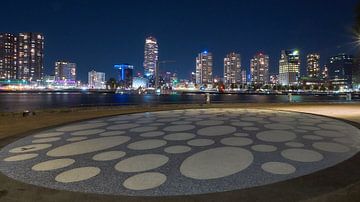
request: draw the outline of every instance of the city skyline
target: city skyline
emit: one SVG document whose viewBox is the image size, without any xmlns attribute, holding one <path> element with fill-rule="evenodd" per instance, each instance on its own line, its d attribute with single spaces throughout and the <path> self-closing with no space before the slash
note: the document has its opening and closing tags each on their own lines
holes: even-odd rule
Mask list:
<svg viewBox="0 0 360 202">
<path fill-rule="evenodd" d="M 306 60 L 306 54 L 317 51 L 321 56 L 321 67 L 332 56 L 342 52 L 350 54 L 355 50 L 348 44 L 352 42 L 351 34 L 347 31 L 353 22 L 353 10 L 356 0 L 345 3 L 337 0 L 326 6 L 322 1 L 314 1 L 310 8 L 305 1 L 296 3 L 283 1 L 245 3 L 230 0 L 220 4 L 211 1 L 207 3 L 186 1 L 182 4 L 176 2 L 169 4 L 164 1 L 156 1 L 151 4 L 145 3 L 117 2 L 111 2 L 104 4 L 65 1 L 51 2 L 43 2 L 39 7 L 35 7 L 36 1 L 32 4 L 25 2 L 16 7 L 11 7 L 10 3 L 4 3 L 4 11 L 1 15 L 8 16 L 15 12 L 24 17 L 28 18 L 30 23 L 25 23 L 17 19 L 11 19 L 4 22 L 5 32 L 17 32 L 30 31 L 43 32 L 46 39 L 45 48 L 45 74 L 51 74 L 53 63 L 61 58 L 78 63 L 80 80 L 85 81 L 87 72 L 94 68 L 110 75 L 114 64 L 121 63 L 129 63 L 134 65 L 136 72 L 142 72 L 143 66 L 143 39 L 151 35 L 156 37 L 161 48 L 159 57 L 166 60 L 170 59 L 178 62 L 166 66 L 166 71 L 172 71 L 177 70 L 180 78 L 187 78 L 195 66 L 194 55 L 205 49 L 212 52 L 214 56 L 214 75 L 222 75 L 223 69 L 223 59 L 228 52 L 236 52 L 241 54 L 244 62 L 244 67 L 249 70 L 249 62 L 253 55 L 260 51 L 266 52 L 270 57 L 270 73 L 277 73 L 277 62 L 280 57 L 279 51 L 283 49 L 296 48 L 300 50 L 302 61 Z M 236 24 L 231 31 L 218 34 L 217 30 L 227 27 L 231 24 Z M 94 11 L 100 14 L 98 19 L 92 19 L 91 15 Z M 204 19 L 201 25 L 192 21 L 198 18 Z M 122 15 L 115 14 L 118 7 L 122 7 Z M 259 8 L 262 12 L 253 15 L 253 11 Z M 303 74 L 306 72 L 303 61 L 301 69 Z M 45 16 L 48 22 L 37 21 Z M 203 32 L 207 29 L 214 30 L 214 32 Z M 200 6 L 204 7 L 202 11 L 197 12 Z M 225 13 L 222 15 L 215 15 L 210 13 Z M 295 21 L 294 25 L 286 23 L 290 21 Z M 331 15 L 336 12 L 342 15 Z M 282 17 L 289 14 L 287 19 Z M 180 15 L 185 11 L 187 15 Z M 286 33 L 282 37 L 279 33 Z M 83 8 L 77 12 L 79 7 Z"/>
</svg>

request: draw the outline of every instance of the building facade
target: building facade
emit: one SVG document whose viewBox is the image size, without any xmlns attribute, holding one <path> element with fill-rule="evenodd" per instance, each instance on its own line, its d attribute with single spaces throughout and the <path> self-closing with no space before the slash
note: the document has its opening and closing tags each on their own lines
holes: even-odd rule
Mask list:
<svg viewBox="0 0 360 202">
<path fill-rule="evenodd" d="M 151 36 L 149 37 L 147 37 L 145 42 L 144 59 L 144 65 L 143 63 L 144 69 L 144 75 L 149 78 L 155 76 L 158 63 L 158 52 L 159 54 L 157 39 Z"/>
<path fill-rule="evenodd" d="M 77 67 L 76 63 L 74 63 L 66 61 L 62 61 L 58 60 L 60 61 L 55 62 L 55 80 L 58 81 L 66 81 L 64 80 L 71 81 L 76 81 L 76 71 Z"/>
<path fill-rule="evenodd" d="M 320 55 L 316 53 L 312 53 L 307 55 L 307 76 L 310 78 L 320 78 L 320 65 L 319 63 L 320 59 Z"/>
<path fill-rule="evenodd" d="M 353 56 L 342 53 L 335 56 L 331 57 L 330 57 L 329 61 L 327 65 L 328 69 L 328 78 L 333 86 L 337 87 L 338 88 L 342 88 L 346 89 L 351 88 L 352 84 L 352 74 L 355 67 L 354 59 Z"/>
<path fill-rule="evenodd" d="M 224 59 L 224 81 L 225 85 L 238 84 L 240 84 L 242 79 L 241 78 L 241 58 L 240 54 L 237 54 L 233 52 L 226 55 L 226 56 Z"/>
<path fill-rule="evenodd" d="M 279 62 L 279 84 L 284 85 L 297 85 L 298 83 L 300 72 L 300 58 L 299 51 L 297 50 L 282 50 L 281 52 L 281 56 Z"/>
<path fill-rule="evenodd" d="M 0 79 L 17 79 L 17 37 L 14 35 L 10 33 L 0 33 Z"/>
<path fill-rule="evenodd" d="M 199 53 L 197 58 L 196 59 L 196 84 L 200 85 L 205 84 L 205 85 L 214 83 L 213 82 L 213 78 L 212 80 L 213 74 L 212 70 L 213 68 L 213 58 L 212 53 L 206 51 L 202 51 L 204 52 Z"/>
<path fill-rule="evenodd" d="M 130 64 L 121 64 L 113 66 L 119 71 L 118 76 L 118 81 L 121 87 L 124 88 L 132 88 L 133 84 L 133 76 L 134 66 Z"/>
<path fill-rule="evenodd" d="M 255 85 L 261 85 L 268 84 L 269 82 L 269 56 L 265 54 L 261 53 L 257 53 L 252 59 L 251 58 L 250 65 L 251 83 Z"/>
<path fill-rule="evenodd" d="M 18 43 L 17 47 L 18 51 L 17 50 L 18 58 L 17 56 L 18 62 L 17 61 L 18 69 L 17 67 L 18 74 L 18 79 L 23 79 L 31 81 L 34 81 L 43 79 L 44 73 L 43 61 L 44 59 L 44 38 L 43 34 L 39 33 L 19 33 L 17 41 Z"/>
<path fill-rule="evenodd" d="M 96 72 L 95 70 L 91 70 L 93 71 L 88 72 L 88 87 L 91 89 L 104 89 L 106 88 L 106 84 L 105 73 L 101 72 Z"/>
</svg>

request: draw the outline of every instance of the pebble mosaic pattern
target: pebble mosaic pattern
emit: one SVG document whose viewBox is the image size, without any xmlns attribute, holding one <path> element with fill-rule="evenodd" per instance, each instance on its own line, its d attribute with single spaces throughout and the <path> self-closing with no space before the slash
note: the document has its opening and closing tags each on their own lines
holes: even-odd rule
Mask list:
<svg viewBox="0 0 360 202">
<path fill-rule="evenodd" d="M 340 163 L 356 154 L 360 149 L 360 129 L 339 120 L 307 114 L 266 110 L 244 109 L 189 109 L 124 115 L 81 122 L 52 129 L 28 136 L 6 146 L 0 152 L 0 172 L 17 180 L 36 185 L 52 188 L 83 192 L 117 195 L 156 196 L 200 194 L 235 190 L 274 183 L 312 173 Z"/>
</svg>

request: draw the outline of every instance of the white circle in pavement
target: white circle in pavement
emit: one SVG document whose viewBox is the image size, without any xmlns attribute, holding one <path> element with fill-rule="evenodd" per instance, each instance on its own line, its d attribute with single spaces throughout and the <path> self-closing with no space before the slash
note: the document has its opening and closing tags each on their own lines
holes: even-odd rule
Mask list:
<svg viewBox="0 0 360 202">
<path fill-rule="evenodd" d="M 292 131 L 299 133 L 305 133 L 309 131 L 305 130 L 295 129 Z"/>
<path fill-rule="evenodd" d="M 320 161 L 324 158 L 322 154 L 318 152 L 312 150 L 302 149 L 293 148 L 291 149 L 287 149 L 282 151 L 281 154 L 284 158 L 295 161 L 302 162 L 315 162 Z"/>
<path fill-rule="evenodd" d="M 37 171 L 47 171 L 54 170 L 62 168 L 64 168 L 73 164 L 74 162 L 75 164 L 75 160 L 67 158 L 63 158 L 65 159 L 59 159 L 51 160 L 43 162 L 37 164 L 32 167 L 32 170 Z"/>
<path fill-rule="evenodd" d="M 163 146 L 167 144 L 167 142 L 163 140 L 155 139 L 151 139 L 147 140 L 143 140 L 131 143 L 132 144 L 127 145 L 128 148 L 134 150 L 146 150 L 158 148 Z"/>
<path fill-rule="evenodd" d="M 306 135 L 302 136 L 304 139 L 315 140 L 323 140 L 324 138 L 320 136 L 312 135 Z"/>
<path fill-rule="evenodd" d="M 241 148 L 233 147 L 219 147 L 199 152 L 190 156 L 183 161 L 180 167 L 181 174 L 187 177 L 194 179 L 202 180 L 209 179 L 215 179 L 225 177 L 239 172 L 247 168 L 253 161 L 253 157 L 252 153 L 247 150 Z"/>
<path fill-rule="evenodd" d="M 53 157 L 70 156 L 89 153 L 103 150 L 111 148 L 122 144 L 130 140 L 130 137 L 124 136 L 113 136 L 111 137 L 105 137 L 90 139 L 78 142 L 70 143 L 56 148 L 47 152 L 47 155 Z"/>
<path fill-rule="evenodd" d="M 204 119 L 198 118 L 186 118 L 185 121 L 200 121 Z M 196 116 L 196 115 L 195 114 L 195 116 Z"/>
<path fill-rule="evenodd" d="M 204 126 L 210 126 L 217 125 L 221 125 L 225 122 L 221 120 L 203 120 L 205 121 L 200 121 L 196 122 L 197 125 Z"/>
<path fill-rule="evenodd" d="M 290 129 L 294 129 L 294 127 L 290 125 L 275 123 L 271 123 L 273 124 L 268 124 L 264 125 L 265 128 L 277 130 L 283 130 Z"/>
<path fill-rule="evenodd" d="M 171 146 L 164 149 L 165 152 L 168 153 L 172 154 L 185 153 L 190 151 L 191 149 L 190 147 L 186 146 L 176 145 L 178 146 Z"/>
<path fill-rule="evenodd" d="M 74 137 L 66 139 L 68 141 L 72 142 L 85 140 L 88 138 L 86 137 Z"/>
<path fill-rule="evenodd" d="M 299 126 L 296 128 L 303 130 L 311 130 L 315 131 L 320 130 L 320 128 L 312 126 Z"/>
<path fill-rule="evenodd" d="M 247 133 L 234 133 L 233 136 L 244 137 L 246 137 L 250 135 Z"/>
<path fill-rule="evenodd" d="M 207 136 L 219 136 L 228 134 L 233 133 L 236 131 L 236 128 L 231 126 L 213 126 L 209 127 L 203 128 L 197 131 L 197 134 Z"/>
<path fill-rule="evenodd" d="M 264 171 L 274 174 L 285 175 L 293 173 L 296 171 L 296 168 L 293 166 L 287 163 L 279 162 L 269 162 L 262 164 L 261 167 Z"/>
<path fill-rule="evenodd" d="M 165 182 L 167 178 L 164 174 L 156 172 L 146 172 L 148 173 L 143 173 L 132 176 L 126 179 L 123 184 L 124 187 L 131 190 L 137 190 L 135 191 L 143 190 L 152 189 L 160 186 L 161 185 Z"/>
<path fill-rule="evenodd" d="M 5 158 L 4 161 L 9 162 L 17 161 L 21 161 L 25 160 L 32 159 L 38 156 L 38 154 L 34 153 L 30 153 L 28 154 L 22 154 L 9 157 Z"/>
<path fill-rule="evenodd" d="M 46 138 L 59 136 L 64 134 L 64 132 L 49 132 L 47 133 L 43 133 L 35 135 L 33 136 L 36 138 Z"/>
<path fill-rule="evenodd" d="M 263 118 L 255 117 L 245 117 L 240 119 L 243 121 L 259 121 L 263 120 Z"/>
<path fill-rule="evenodd" d="M 92 130 L 87 130 L 79 131 L 71 133 L 71 135 L 76 136 L 83 136 L 96 134 L 101 133 L 105 131 L 104 129 L 90 129 Z"/>
<path fill-rule="evenodd" d="M 272 152 L 277 150 L 277 147 L 271 145 L 267 145 L 259 144 L 260 145 L 255 145 L 250 148 L 253 150 L 259 152 Z"/>
<path fill-rule="evenodd" d="M 94 155 L 92 158 L 93 160 L 98 161 L 108 161 L 118 159 L 123 157 L 127 154 L 125 152 L 121 151 L 106 151 L 108 152 L 104 152 Z"/>
<path fill-rule="evenodd" d="M 172 122 L 171 124 L 178 125 L 185 125 L 193 123 L 189 121 L 174 121 L 176 122 Z"/>
<path fill-rule="evenodd" d="M 153 131 L 157 129 L 159 127 L 153 126 L 146 126 L 142 127 L 139 127 L 131 129 L 129 130 L 132 132 L 144 132 Z"/>
<path fill-rule="evenodd" d="M 330 130 L 334 130 L 343 131 L 347 129 L 347 128 L 348 127 L 339 125 L 327 124 L 319 124 L 318 126 L 324 129 Z"/>
<path fill-rule="evenodd" d="M 252 126 L 255 124 L 250 122 L 236 121 L 234 121 L 230 123 L 231 125 L 236 126 L 243 127 L 248 126 Z"/>
<path fill-rule="evenodd" d="M 333 140 L 340 143 L 347 144 L 354 144 L 355 143 L 353 139 L 345 138 L 334 138 Z"/>
<path fill-rule="evenodd" d="M 190 133 L 175 133 L 171 134 L 164 136 L 164 139 L 174 141 L 188 140 L 194 138 L 195 136 L 194 134 Z"/>
<path fill-rule="evenodd" d="M 188 145 L 193 146 L 207 146 L 211 145 L 215 143 L 216 142 L 210 139 L 193 139 L 195 140 L 191 140 L 187 142 Z"/>
<path fill-rule="evenodd" d="M 275 117 L 268 118 L 272 121 L 279 122 L 291 122 L 295 121 L 295 119 L 290 117 L 284 117 L 280 116 L 282 117 L 275 116 Z"/>
<path fill-rule="evenodd" d="M 285 143 L 286 146 L 293 147 L 298 147 L 301 148 L 299 147 L 304 147 L 304 144 L 299 142 L 289 142 Z"/>
<path fill-rule="evenodd" d="M 256 134 L 256 137 L 261 140 L 263 141 L 272 142 L 284 142 L 289 141 L 296 138 L 296 137 L 295 133 L 287 131 L 277 130 L 269 130 L 267 131 L 263 131 Z"/>
<path fill-rule="evenodd" d="M 57 131 L 68 132 L 81 130 L 85 130 L 97 128 L 102 127 L 107 125 L 107 123 L 87 123 L 85 124 L 79 124 L 67 126 L 64 126 L 56 129 Z"/>
<path fill-rule="evenodd" d="M 227 138 L 222 138 L 220 142 L 225 145 L 232 146 L 244 146 L 252 144 L 253 142 L 252 140 L 248 138 L 238 137 L 229 137 Z"/>
<path fill-rule="evenodd" d="M 162 166 L 167 163 L 169 159 L 167 156 L 158 154 L 143 154 L 145 155 L 140 155 L 131 157 L 121 161 L 115 165 L 115 169 L 118 171 L 123 172 L 141 172 L 151 170 Z"/>
<path fill-rule="evenodd" d="M 166 127 L 163 129 L 164 131 L 175 132 L 185 131 L 194 129 L 196 127 L 193 125 L 173 125 L 175 126 L 170 126 Z"/>
<path fill-rule="evenodd" d="M 341 153 L 348 152 L 351 150 L 348 147 L 337 143 L 325 142 L 317 142 L 312 144 L 313 147 L 320 150 L 330 152 Z"/>
<path fill-rule="evenodd" d="M 166 124 L 164 123 L 151 123 L 153 124 L 149 124 L 149 126 L 162 126 Z"/>
<path fill-rule="evenodd" d="M 104 136 L 102 137 L 110 136 L 114 136 L 121 135 L 125 133 L 125 131 L 109 131 L 101 133 L 100 132 L 99 136 Z"/>
<path fill-rule="evenodd" d="M 58 182 L 65 183 L 69 183 L 83 181 L 91 178 L 94 177 L 100 173 L 101 169 L 96 167 L 79 167 L 81 168 L 77 168 L 73 169 L 63 172 L 56 176 L 55 180 Z"/>
<path fill-rule="evenodd" d="M 150 132 L 143 133 L 139 136 L 144 137 L 154 137 L 161 136 L 165 134 L 165 132 L 161 131 L 152 131 Z"/>
<path fill-rule="evenodd" d="M 137 127 L 141 125 L 133 123 L 129 123 L 127 124 L 123 124 L 113 125 L 106 128 L 109 130 L 124 130 Z"/>
<path fill-rule="evenodd" d="M 121 115 L 119 116 L 118 116 L 114 118 L 108 119 L 108 121 L 127 121 L 137 119 L 141 116 L 133 116 L 125 115 Z"/>
<path fill-rule="evenodd" d="M 244 127 L 241 129 L 248 131 L 256 131 L 261 130 L 259 128 L 255 127 Z"/>
<path fill-rule="evenodd" d="M 33 140 L 32 143 L 44 143 L 53 142 L 57 141 L 61 139 L 60 137 L 50 137 L 52 138 L 37 139 Z"/>
<path fill-rule="evenodd" d="M 37 151 L 41 150 L 46 149 L 52 146 L 51 144 L 30 144 L 32 145 L 28 145 L 14 148 L 9 151 L 11 153 L 23 153 Z"/>
<path fill-rule="evenodd" d="M 319 131 L 315 131 L 313 132 L 317 135 L 328 137 L 342 137 L 346 136 L 342 133 L 338 131 L 321 130 L 320 130 Z"/>
</svg>

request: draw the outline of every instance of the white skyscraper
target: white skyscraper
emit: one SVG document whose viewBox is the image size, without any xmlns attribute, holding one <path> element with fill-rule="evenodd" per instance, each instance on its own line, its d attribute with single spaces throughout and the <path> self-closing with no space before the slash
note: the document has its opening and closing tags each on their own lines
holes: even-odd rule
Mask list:
<svg viewBox="0 0 360 202">
<path fill-rule="evenodd" d="M 250 64 L 251 82 L 252 84 L 261 85 L 269 83 L 269 56 L 262 53 L 258 53 L 251 59 Z"/>
<path fill-rule="evenodd" d="M 240 54 L 233 53 L 226 54 L 228 55 L 224 58 L 224 79 L 225 85 L 236 84 L 240 84 L 242 79 L 241 78 L 241 59 Z"/>
<path fill-rule="evenodd" d="M 104 89 L 105 87 L 105 73 L 101 72 L 96 72 L 95 70 L 91 70 L 93 71 L 88 72 L 88 87 L 91 89 Z"/>
<path fill-rule="evenodd" d="M 297 85 L 300 72 L 300 62 L 299 51 L 297 50 L 282 50 L 281 53 L 281 57 L 279 61 L 279 83 L 282 85 Z"/>
<path fill-rule="evenodd" d="M 196 59 L 196 84 L 202 85 L 200 84 L 211 84 L 213 83 L 212 78 L 213 74 L 212 76 L 213 60 L 212 53 L 206 51 L 202 51 L 204 52 L 199 53 L 197 58 Z"/>
<path fill-rule="evenodd" d="M 155 38 L 151 36 L 149 37 L 147 37 L 145 42 L 144 61 L 144 75 L 148 77 L 150 77 L 155 76 L 156 68 L 158 61 L 158 46 L 156 38 Z"/>
</svg>

